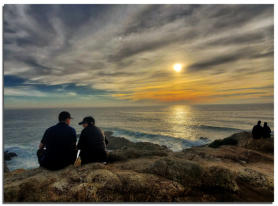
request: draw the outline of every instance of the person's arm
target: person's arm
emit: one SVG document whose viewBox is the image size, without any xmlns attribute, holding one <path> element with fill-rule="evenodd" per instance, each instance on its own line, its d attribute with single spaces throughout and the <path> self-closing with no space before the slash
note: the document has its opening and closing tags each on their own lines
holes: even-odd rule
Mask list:
<svg viewBox="0 0 278 206">
<path fill-rule="evenodd" d="M 43 145 L 40 141 L 39 148 L 39 149 L 43 149 L 44 147 L 44 143 Z"/>
<path fill-rule="evenodd" d="M 108 145 L 108 141 L 106 136 L 102 129 L 100 128 L 98 128 L 100 131 L 104 139 L 105 145 Z"/>
<path fill-rule="evenodd" d="M 74 150 L 77 150 L 77 144 L 76 146 L 77 138 L 77 137 L 75 129 L 73 129 L 73 144 Z"/>
<path fill-rule="evenodd" d="M 105 140 L 105 144 L 108 145 L 108 140 L 106 136 L 107 135 L 104 136 Z"/>
<path fill-rule="evenodd" d="M 76 143 L 77 141 L 76 132 L 74 128 L 72 128 L 73 132 L 72 133 L 72 163 L 73 165 L 76 160 L 76 156 L 78 151 L 77 148 Z"/>
<path fill-rule="evenodd" d="M 84 149 L 83 148 L 85 136 L 85 134 L 84 130 L 83 130 L 80 135 L 79 140 L 77 145 L 77 149 L 80 150 Z"/>
<path fill-rule="evenodd" d="M 255 127 L 253 127 L 252 131 L 252 135 L 254 135 L 254 131 Z"/>
<path fill-rule="evenodd" d="M 39 145 L 39 149 L 43 149 L 45 147 L 48 136 L 48 129 L 47 129 L 44 134 L 42 139 Z"/>
</svg>

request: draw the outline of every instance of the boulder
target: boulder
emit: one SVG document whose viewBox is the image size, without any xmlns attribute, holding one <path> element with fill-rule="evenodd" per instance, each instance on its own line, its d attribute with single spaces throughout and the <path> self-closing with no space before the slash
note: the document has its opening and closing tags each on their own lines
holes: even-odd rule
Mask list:
<svg viewBox="0 0 278 206">
<path fill-rule="evenodd" d="M 40 168 L 29 170 L 20 169 L 4 173 L 4 202 L 130 202 L 227 202 L 272 202 L 274 198 L 274 170 L 273 166 L 274 160 L 273 153 L 268 149 L 273 147 L 273 140 L 266 140 L 268 146 L 261 146 L 262 142 L 252 141 L 249 133 L 240 133 L 229 137 L 238 143 L 232 144 L 228 141 L 224 141 L 215 148 L 207 146 L 195 147 L 179 152 L 173 152 L 165 147 L 150 143 L 134 143 L 122 138 L 118 138 L 119 143 L 109 147 L 113 150 L 109 153 L 109 161 L 107 165 L 100 163 L 92 163 L 76 168 L 72 165 L 57 171 L 50 171 Z M 109 136 L 112 140 L 109 144 L 117 141 L 117 137 Z"/>
<path fill-rule="evenodd" d="M 8 161 L 12 159 L 12 158 L 17 156 L 17 154 L 13 152 L 11 152 L 5 151 L 4 154 L 4 160 Z"/>
<path fill-rule="evenodd" d="M 5 173 L 10 171 L 8 167 L 7 168 L 7 164 L 5 160 L 4 161 L 4 171 Z"/>
</svg>

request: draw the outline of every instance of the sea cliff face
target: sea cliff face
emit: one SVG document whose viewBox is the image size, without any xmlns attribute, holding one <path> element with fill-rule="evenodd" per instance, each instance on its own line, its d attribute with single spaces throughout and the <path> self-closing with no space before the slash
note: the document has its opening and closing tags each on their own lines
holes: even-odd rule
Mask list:
<svg viewBox="0 0 278 206">
<path fill-rule="evenodd" d="M 131 202 L 216 202 L 220 201 L 231 202 L 272 202 L 274 198 L 273 188 L 274 183 L 273 150 L 273 138 L 254 140 L 249 133 L 245 132 L 236 134 L 221 141 L 200 147 L 196 147 L 179 152 L 173 152 L 166 147 L 160 146 L 155 144 L 142 142 L 134 143 L 120 137 L 115 137 L 108 131 L 109 145 L 108 149 L 112 150 L 109 155 L 109 163 L 105 165 L 100 163 L 93 163 L 77 168 L 71 166 L 58 171 L 50 171 L 40 168 L 29 170 L 18 170 L 4 173 L 4 202 Z"/>
</svg>

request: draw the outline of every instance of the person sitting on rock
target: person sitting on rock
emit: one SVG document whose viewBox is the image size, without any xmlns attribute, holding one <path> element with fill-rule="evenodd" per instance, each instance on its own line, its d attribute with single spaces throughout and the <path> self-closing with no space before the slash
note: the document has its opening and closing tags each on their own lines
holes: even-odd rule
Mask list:
<svg viewBox="0 0 278 206">
<path fill-rule="evenodd" d="M 262 137 L 262 130 L 261 121 L 258 121 L 257 125 L 254 126 L 252 132 L 253 137 L 254 139 L 258 139 Z"/>
<path fill-rule="evenodd" d="M 37 153 L 38 159 L 40 166 L 52 170 L 56 170 L 61 169 L 69 165 L 74 163 L 76 157 L 77 151 L 76 144 L 77 140 L 76 133 L 75 129 L 69 126 L 72 118 L 69 112 L 64 111 L 59 114 L 58 120 L 59 118 L 59 123 L 47 129 L 44 134 L 40 144 L 39 149 Z"/>
<path fill-rule="evenodd" d="M 84 128 L 81 133 L 78 143 L 77 147 L 80 151 L 81 164 L 83 165 L 87 163 L 94 162 L 106 162 L 107 160 L 107 155 L 106 146 L 108 143 L 106 137 L 101 129 L 95 126 L 95 121 L 93 117 L 89 116 L 84 118 L 82 122 L 79 123 L 80 126 L 81 124 Z"/>
<path fill-rule="evenodd" d="M 262 137 L 265 138 L 270 138 L 271 136 L 271 130 L 269 126 L 268 127 L 267 122 L 264 122 L 264 125 L 262 131 Z"/>
</svg>

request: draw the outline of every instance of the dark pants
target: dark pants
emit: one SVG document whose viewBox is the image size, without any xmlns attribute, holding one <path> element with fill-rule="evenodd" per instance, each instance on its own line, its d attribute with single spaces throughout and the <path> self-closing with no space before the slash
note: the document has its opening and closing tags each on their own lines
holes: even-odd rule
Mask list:
<svg viewBox="0 0 278 206">
<path fill-rule="evenodd" d="M 88 163 L 97 162 L 107 162 L 107 152 L 105 151 L 97 151 L 89 153 L 86 153 L 81 151 L 80 157 L 81 159 L 81 164 L 83 165 Z"/>
<path fill-rule="evenodd" d="M 39 149 L 37 152 L 38 161 L 41 167 L 43 167 L 50 170 L 58 170 L 63 168 L 69 165 L 74 163 L 76 156 L 76 154 L 75 153 L 71 155 L 70 156 L 70 157 L 60 160 L 56 158 L 50 158 L 52 159 L 46 158 L 46 150 L 42 149 Z"/>
<path fill-rule="evenodd" d="M 38 161 L 40 165 L 40 166 L 44 167 L 44 164 L 43 166 L 46 151 L 43 149 L 39 149 L 37 152 Z"/>
<path fill-rule="evenodd" d="M 256 139 L 260 139 L 261 137 L 261 135 L 253 135 L 253 138 Z"/>
</svg>

